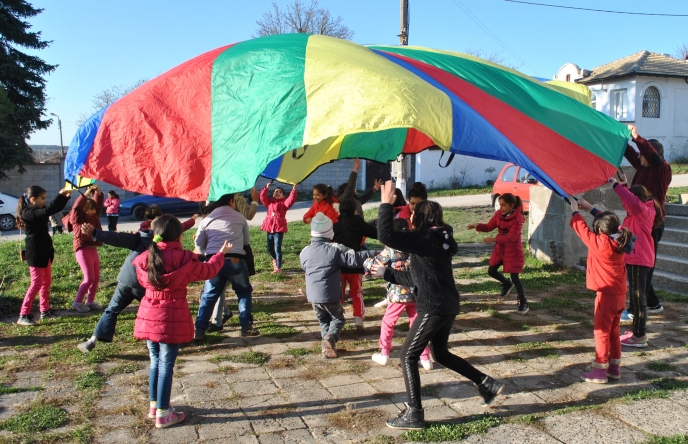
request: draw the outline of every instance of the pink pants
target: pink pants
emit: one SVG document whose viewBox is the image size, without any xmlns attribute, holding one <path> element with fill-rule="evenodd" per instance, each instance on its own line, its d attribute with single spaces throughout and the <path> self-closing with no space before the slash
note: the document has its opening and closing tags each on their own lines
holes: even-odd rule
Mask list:
<svg viewBox="0 0 688 444">
<path fill-rule="evenodd" d="M 76 297 L 75 302 L 82 303 L 84 299 L 84 296 L 87 292 L 87 303 L 93 302 L 98 288 L 100 277 L 100 263 L 97 248 L 91 247 L 86 247 L 76 251 L 76 258 L 84 275 L 84 279 L 80 285 Z"/>
<path fill-rule="evenodd" d="M 349 287 L 349 296 L 352 300 L 353 312 L 353 316 L 363 318 L 365 314 L 365 310 L 362 292 L 362 274 L 354 273 L 341 273 L 342 291 L 342 301 L 345 301 L 347 282 Z"/>
<path fill-rule="evenodd" d="M 380 345 L 383 353 L 388 355 L 393 347 L 392 341 L 394 332 L 394 327 L 402 313 L 406 311 L 409 321 L 409 328 L 413 323 L 417 316 L 416 303 L 394 303 L 390 302 L 387 306 L 385 314 L 383 317 L 381 327 Z M 430 350 L 426 345 L 426 347 L 421 355 L 421 360 L 425 361 L 430 359 Z"/>
<path fill-rule="evenodd" d="M 43 268 L 33 267 L 29 267 L 30 270 L 31 282 L 21 306 L 20 316 L 25 316 L 31 313 L 34 300 L 36 295 L 40 293 L 40 300 L 39 307 L 41 312 L 47 312 L 50 308 L 50 297 L 51 275 L 51 262 L 49 261 L 47 267 Z"/>
</svg>

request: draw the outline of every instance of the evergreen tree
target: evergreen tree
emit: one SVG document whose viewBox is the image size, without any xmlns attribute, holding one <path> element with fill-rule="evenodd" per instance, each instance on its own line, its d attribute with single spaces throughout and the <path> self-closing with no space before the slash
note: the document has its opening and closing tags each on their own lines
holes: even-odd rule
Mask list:
<svg viewBox="0 0 688 444">
<path fill-rule="evenodd" d="M 24 140 L 34 131 L 47 128 L 52 120 L 42 120 L 45 110 L 45 76 L 54 70 L 58 65 L 49 65 L 39 58 L 22 52 L 17 48 L 26 48 L 37 50 L 46 48 L 51 42 L 42 40 L 40 32 L 30 32 L 31 25 L 25 20 L 40 14 L 43 9 L 36 9 L 24 0 L 0 0 L 0 179 L 7 178 L 5 172 L 18 166 L 22 172 L 22 165 L 31 161 L 31 150 Z"/>
</svg>

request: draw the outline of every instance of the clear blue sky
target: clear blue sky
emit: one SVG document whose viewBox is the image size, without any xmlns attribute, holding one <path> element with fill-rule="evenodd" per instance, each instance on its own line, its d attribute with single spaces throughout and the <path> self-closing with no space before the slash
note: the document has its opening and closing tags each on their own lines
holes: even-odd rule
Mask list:
<svg viewBox="0 0 688 444">
<path fill-rule="evenodd" d="M 29 0 L 35 7 L 44 8 L 44 12 L 32 20 L 33 30 L 42 31 L 44 39 L 53 41 L 51 47 L 37 53 L 45 62 L 60 65 L 47 79 L 47 113 L 54 112 L 63 119 L 64 145 L 69 144 L 77 128 L 76 121 L 79 115 L 89 110 L 94 95 L 114 85 L 128 86 L 143 78 L 152 78 L 197 55 L 223 45 L 252 38 L 256 30 L 256 20 L 271 7 L 271 0 L 143 0 L 96 1 L 92 0 Z M 520 65 L 520 70 L 529 75 L 551 78 L 564 63 L 572 62 L 589 69 L 644 49 L 661 53 L 673 53 L 678 46 L 688 42 L 688 17 L 647 17 L 567 10 L 510 3 L 500 0 L 410 0 L 410 44 L 462 52 L 470 45 L 490 52 L 502 50 L 506 65 Z M 334 16 L 341 16 L 345 24 L 355 32 L 353 41 L 363 44 L 398 44 L 399 22 L 399 0 L 320 0 L 320 5 L 329 9 Z M 636 12 L 688 14 L 688 0 L 535 0 L 540 3 Z M 56 120 L 50 129 L 34 133 L 28 143 L 33 144 L 60 144 Z M 470 18 L 466 9 L 518 57 L 513 56 Z M 286 5 L 291 0 L 275 0 L 279 6 Z"/>
</svg>

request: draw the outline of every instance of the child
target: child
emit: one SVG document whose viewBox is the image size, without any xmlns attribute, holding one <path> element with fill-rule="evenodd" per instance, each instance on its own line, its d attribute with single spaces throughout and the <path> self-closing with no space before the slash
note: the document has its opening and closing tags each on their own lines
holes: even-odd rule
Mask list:
<svg viewBox="0 0 688 444">
<path fill-rule="evenodd" d="M 387 298 L 389 302 L 382 320 L 380 340 L 381 352 L 372 355 L 372 360 L 383 366 L 387 365 L 390 352 L 393 346 L 392 342 L 395 325 L 404 310 L 409 320 L 409 328 L 417 317 L 414 289 L 403 285 L 387 283 Z M 373 259 L 366 259 L 363 266 L 369 270 L 373 263 L 389 266 L 399 271 L 409 271 L 409 254 L 386 247 L 383 251 Z M 430 358 L 430 351 L 427 346 L 420 356 L 420 362 L 424 369 L 433 370 L 433 364 Z M 394 219 L 393 224 L 394 231 L 403 232 L 408 230 L 407 222 L 402 219 Z"/>
<path fill-rule="evenodd" d="M 337 190 L 337 198 L 340 202 L 346 200 L 353 200 L 356 205 L 356 213 L 363 218 L 364 215 L 362 205 L 369 201 L 373 194 L 378 191 L 382 183 L 382 181 L 378 179 L 375 180 L 372 188 L 359 197 L 356 192 L 356 188 L 358 173 L 361 163 L 360 159 L 357 158 L 353 160 L 353 170 L 350 174 L 348 181 L 340 185 Z"/>
<path fill-rule="evenodd" d="M 118 213 L 119 208 L 120 204 L 120 200 L 118 194 L 113 190 L 108 191 L 108 198 L 105 200 L 104 205 L 106 209 L 106 214 L 108 222 L 108 231 L 117 231 Z"/>
<path fill-rule="evenodd" d="M 97 249 L 103 243 L 94 241 L 82 233 L 81 225 L 87 223 L 99 229 L 101 225 L 99 216 L 103 205 L 103 196 L 98 186 L 91 186 L 84 195 L 79 195 L 69 215 L 74 232 L 73 246 L 76 258 L 83 273 L 84 277 L 72 306 L 78 311 L 84 313 L 93 310 L 101 310 L 102 306 L 94 301 L 98 287 L 100 278 L 100 262 Z M 84 297 L 87 293 L 87 302 L 83 303 Z M 93 199 L 88 197 L 94 195 Z"/>
<path fill-rule="evenodd" d="M 310 224 L 316 213 L 321 212 L 326 216 L 331 219 L 332 223 L 337 222 L 338 218 L 338 213 L 333 205 L 339 202 L 337 200 L 334 196 L 332 188 L 324 184 L 316 184 L 313 188 L 313 196 L 314 202 L 311 208 L 304 214 L 303 219 L 304 223 Z"/>
<path fill-rule="evenodd" d="M 448 348 L 448 340 L 454 321 L 460 310 L 459 296 L 453 275 L 452 256 L 458 252 L 458 246 L 453 236 L 451 227 L 444 223 L 442 207 L 437 202 L 423 201 L 416 205 L 412 218 L 413 230 L 409 232 L 397 232 L 393 230 L 393 217 L 394 187 L 390 180 L 382 186 L 378 222 L 379 241 L 390 248 L 410 253 L 410 271 L 400 271 L 376 265 L 371 266 L 371 271 L 391 283 L 417 288 L 416 300 L 419 318 L 411 326 L 401 351 L 401 366 L 405 382 L 408 400 L 406 407 L 397 417 L 387 421 L 388 427 L 396 429 L 421 429 L 425 427 L 424 414 L 421 402 L 421 390 L 418 363 L 420 356 L 431 340 L 433 357 L 439 364 L 464 376 L 476 384 L 486 405 L 502 392 L 504 386 L 475 368 L 465 360 L 451 353 Z"/>
<path fill-rule="evenodd" d="M 148 233 L 151 229 L 151 224 L 154 219 L 158 217 L 162 216 L 162 212 L 157 205 L 154 204 L 149 206 L 146 210 L 144 214 L 144 221 L 142 221 L 139 228 L 139 232 L 144 233 Z"/>
<path fill-rule="evenodd" d="M 622 227 L 617 216 L 611 212 L 600 212 L 587 202 L 581 199 L 577 202 L 573 199 L 570 204 L 573 211 L 570 225 L 588 248 L 588 253 L 586 272 L 586 287 L 597 292 L 594 314 L 595 358 L 592 367 L 592 371 L 581 374 L 583 381 L 597 383 L 607 383 L 609 378 L 620 380 L 621 343 L 619 333 L 620 316 L 625 306 L 626 294 L 626 269 L 624 263 L 624 253 L 630 253 L 633 249 L 633 235 L 628 228 Z M 589 229 L 584 219 L 578 212 L 578 208 L 589 211 L 594 215 L 593 228 L 594 232 Z"/>
<path fill-rule="evenodd" d="M 636 185 L 628 189 L 624 186 L 619 184 L 613 177 L 608 180 L 613 184 L 614 190 L 620 198 L 627 213 L 622 225 L 630 230 L 637 238 L 633 252 L 624 256 L 627 271 L 630 300 L 629 310 L 633 316 L 632 330 L 626 331 L 621 337 L 621 345 L 633 347 L 646 347 L 648 343 L 646 333 L 647 299 L 647 275 L 654 265 L 655 252 L 652 231 L 655 226 L 659 226 L 662 222 L 661 206 L 652 197 L 643 185 Z M 622 180 L 625 184 L 625 175 Z"/>
<path fill-rule="evenodd" d="M 373 226 L 365 222 L 361 216 L 357 214 L 356 203 L 352 200 L 345 200 L 340 202 L 340 213 L 338 221 L 333 225 L 334 241 L 356 252 L 361 251 L 361 247 L 366 237 L 377 238 L 377 229 Z M 349 297 L 352 301 L 355 326 L 358 332 L 364 332 L 364 325 L 363 321 L 365 312 L 362 290 L 362 278 L 364 271 L 362 267 L 352 268 L 346 267 L 341 269 L 342 303 L 345 299 L 347 283 L 349 287 Z"/>
<path fill-rule="evenodd" d="M 46 190 L 39 186 L 30 186 L 18 201 L 16 222 L 19 229 L 26 230 L 25 250 L 26 260 L 30 270 L 31 282 L 21 306 L 19 318 L 17 324 L 27 326 L 32 326 L 36 324 L 31 313 L 34 299 L 40 292 L 40 321 L 55 317 L 55 313 L 50 307 L 51 264 L 54 259 L 54 248 L 47 226 L 49 217 L 57 213 L 65 207 L 71 195 L 71 191 L 62 189 L 53 201 L 46 205 Z"/>
<path fill-rule="evenodd" d="M 150 404 L 149 417 L 156 417 L 156 428 L 163 428 L 184 421 L 185 413 L 175 411 L 169 404 L 171 392 L 174 365 L 180 344 L 188 343 L 193 339 L 194 327 L 187 301 L 187 286 L 189 282 L 212 278 L 220 271 L 224 263 L 224 255 L 232 246 L 225 241 L 221 249 L 206 263 L 200 262 L 196 254 L 183 250 L 181 244 L 183 228 L 178 219 L 169 215 L 164 215 L 152 222 L 153 240 L 148 250 L 132 261 L 139 281 L 146 291 L 138 311 L 134 329 L 134 338 L 141 340 L 146 340 L 150 353 L 151 362 L 149 374 L 149 394 Z"/>
<path fill-rule="evenodd" d="M 337 358 L 336 345 L 345 323 L 343 309 L 341 303 L 341 267 L 361 267 L 366 258 L 374 256 L 376 252 L 370 251 L 355 252 L 351 250 L 344 251 L 331 242 L 334 236 L 332 220 L 319 211 L 311 220 L 311 231 L 312 241 L 310 245 L 305 247 L 300 254 L 300 262 L 305 274 L 307 299 L 311 304 L 321 327 L 322 343 L 322 355 L 326 358 Z"/>
<path fill-rule="evenodd" d="M 411 227 L 410 221 L 411 215 L 415 211 L 415 207 L 419 202 L 427 200 L 428 196 L 426 187 L 423 183 L 419 182 L 415 182 L 412 186 L 408 193 L 408 204 L 400 208 L 397 214 L 397 217 L 409 221 L 409 230 Z"/>
<path fill-rule="evenodd" d="M 522 271 L 525 262 L 521 234 L 525 219 L 522 212 L 522 203 L 520 198 L 510 193 L 505 193 L 499 197 L 500 210 L 496 211 L 490 221 L 486 224 L 471 224 L 466 229 L 474 229 L 479 232 L 488 232 L 498 229 L 497 237 L 484 238 L 484 243 L 496 243 L 489 261 L 488 275 L 502 283 L 501 298 L 507 295 L 516 287 L 518 298 L 518 305 L 517 314 L 527 314 L 529 308 L 519 276 Z M 503 271 L 510 273 L 511 280 L 507 279 L 504 275 L 498 272 L 499 266 L 503 266 Z"/>
<path fill-rule="evenodd" d="M 288 231 L 288 227 L 286 217 L 286 212 L 295 203 L 298 196 L 297 185 L 295 184 L 288 198 L 284 199 L 284 190 L 280 187 L 276 187 L 274 192 L 272 198 L 268 197 L 268 193 L 271 182 L 268 182 L 261 192 L 259 198 L 268 211 L 260 230 L 267 232 L 267 243 L 268 251 L 273 260 L 273 273 L 282 273 L 282 242 L 284 234 Z"/>
<path fill-rule="evenodd" d="M 49 220 L 52 230 L 52 235 L 54 236 L 57 234 L 63 234 L 63 228 L 62 219 L 64 218 L 64 214 L 60 211 L 49 216 Z"/>
</svg>

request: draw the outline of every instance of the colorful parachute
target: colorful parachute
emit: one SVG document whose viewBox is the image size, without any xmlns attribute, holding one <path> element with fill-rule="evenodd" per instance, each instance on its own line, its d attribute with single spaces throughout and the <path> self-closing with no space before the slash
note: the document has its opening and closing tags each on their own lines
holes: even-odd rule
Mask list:
<svg viewBox="0 0 688 444">
<path fill-rule="evenodd" d="M 322 35 L 288 34 L 255 39 L 220 48 L 197 57 L 148 82 L 88 119 L 77 131 L 66 158 L 65 177 L 88 176 L 136 192 L 196 200 L 215 199 L 223 194 L 250 189 L 260 174 L 292 183 L 301 181 L 318 166 L 336 159 L 357 157 L 380 161 L 393 160 L 399 153 L 416 153 L 433 146 L 459 154 L 514 162 L 522 166 L 560 195 L 576 194 L 596 187 L 613 175 L 621 161 L 629 133 L 625 126 L 587 106 L 582 94 L 543 83 L 515 71 L 465 54 L 414 47 L 363 46 Z"/>
</svg>

